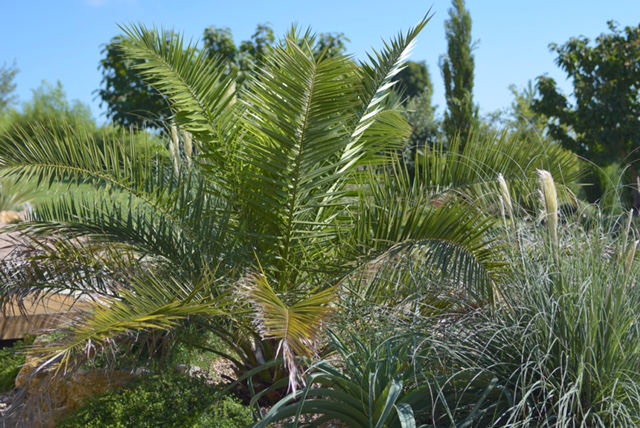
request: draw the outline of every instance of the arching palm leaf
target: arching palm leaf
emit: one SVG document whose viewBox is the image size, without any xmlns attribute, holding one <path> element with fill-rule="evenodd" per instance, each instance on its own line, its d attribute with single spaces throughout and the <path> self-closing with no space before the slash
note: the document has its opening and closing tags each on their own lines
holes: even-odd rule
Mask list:
<svg viewBox="0 0 640 428">
<path fill-rule="evenodd" d="M 223 112 L 233 100 L 235 95 L 234 76 L 227 74 L 225 65 L 220 59 L 212 60 L 205 55 L 200 55 L 194 45 L 190 44 L 186 46 L 183 37 L 179 34 L 171 32 L 171 38 L 163 31 L 159 33 L 157 29 L 149 30 L 142 25 L 122 27 L 128 37 L 121 47 L 128 58 L 141 61 L 136 67 L 140 73 L 141 77 L 171 101 L 171 108 L 176 114 L 175 119 L 181 128 L 193 134 L 200 140 L 210 140 L 216 133 L 215 127 Z"/>
</svg>

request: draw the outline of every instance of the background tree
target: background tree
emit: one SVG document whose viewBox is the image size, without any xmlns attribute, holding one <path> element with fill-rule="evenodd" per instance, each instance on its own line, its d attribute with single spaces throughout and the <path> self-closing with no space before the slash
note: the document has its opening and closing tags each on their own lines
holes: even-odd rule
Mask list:
<svg viewBox="0 0 640 428">
<path fill-rule="evenodd" d="M 640 27 L 626 27 L 622 32 L 612 20 L 608 24 L 611 34 L 601 34 L 592 46 L 587 37 L 572 38 L 562 46 L 551 44 L 550 49 L 558 54 L 556 62 L 573 81 L 575 104 L 571 104 L 565 95 L 558 91 L 554 80 L 546 76 L 537 77 L 537 88 L 540 95 L 533 103 L 533 110 L 548 117 L 547 127 L 549 135 L 564 146 L 598 165 L 607 165 L 617 162 L 630 164 L 628 182 L 635 188 L 633 192 L 633 206 L 640 209 L 640 198 L 637 187 L 640 138 L 640 39 Z"/>
<path fill-rule="evenodd" d="M 54 84 L 44 81 L 41 86 L 34 90 L 31 101 L 24 102 L 20 111 L 12 109 L 5 116 L 3 120 L 4 129 L 0 130 L 0 137 L 23 139 L 27 135 L 32 136 L 32 127 L 37 126 L 57 127 L 70 126 L 75 129 L 94 132 L 98 129 L 92 117 L 89 106 L 77 100 L 70 102 L 67 98 L 65 90 L 60 82 Z"/>
<path fill-rule="evenodd" d="M 407 102 L 411 99 L 422 94 L 426 91 L 430 94 L 428 98 L 431 98 L 433 91 L 433 86 L 430 73 L 426 64 L 424 61 L 418 62 L 408 61 L 405 67 L 398 74 L 396 78 L 397 82 L 397 91 L 401 92 Z"/>
<path fill-rule="evenodd" d="M 19 71 L 14 62 L 10 67 L 5 62 L 0 69 L 0 113 L 4 112 L 10 105 L 16 101 L 17 97 L 12 93 L 16 90 L 16 85 L 14 82 L 15 77 Z"/>
<path fill-rule="evenodd" d="M 405 116 L 412 127 L 412 133 L 403 154 L 410 173 L 413 177 L 416 155 L 426 146 L 430 146 L 435 143 L 438 133 L 438 124 L 435 118 L 435 108 L 432 103 L 433 85 L 429 71 L 425 62 L 418 62 L 408 61 L 406 67 L 396 76 L 397 84 L 396 91 L 401 94 L 405 108 Z"/>
<path fill-rule="evenodd" d="M 236 73 L 236 84 L 242 84 L 248 75 L 254 71 L 260 65 L 267 54 L 273 46 L 275 42 L 275 37 L 272 28 L 267 24 L 259 24 L 250 39 L 243 41 L 238 48 L 233 40 L 231 29 L 225 27 L 219 28 L 211 26 L 205 29 L 204 34 L 204 42 L 203 51 L 206 56 L 211 59 L 218 58 L 225 60 L 228 73 Z"/>
<path fill-rule="evenodd" d="M 144 82 L 140 76 L 132 71 L 133 67 L 140 63 L 127 58 L 122 51 L 122 43 L 126 42 L 126 37 L 118 35 L 107 44 L 101 52 L 106 56 L 100 62 L 99 68 L 102 72 L 102 88 L 96 91 L 98 96 L 101 100 L 100 106 L 106 105 L 106 114 L 114 123 L 125 127 L 142 128 L 157 128 L 161 126 L 162 120 L 169 117 L 171 113 L 168 103 L 162 95 Z"/>
<path fill-rule="evenodd" d="M 525 87 L 520 88 L 513 84 L 508 87 L 513 96 L 513 100 L 509 107 L 498 110 L 490 113 L 482 120 L 487 126 L 499 129 L 507 129 L 515 132 L 520 131 L 526 131 L 527 134 L 534 134 L 539 138 L 544 136 L 546 127 L 547 117 L 533 110 L 533 105 L 537 92 L 534 82 L 530 80 Z"/>
<path fill-rule="evenodd" d="M 320 33 L 317 37 L 317 41 L 314 50 L 314 55 L 317 59 L 321 55 L 328 57 L 335 57 L 346 53 L 346 45 L 350 40 L 342 33 L 333 32 L 331 33 Z"/>
<path fill-rule="evenodd" d="M 448 48 L 447 55 L 441 58 L 441 67 L 445 88 L 445 96 L 447 104 L 447 110 L 444 117 L 443 129 L 448 139 L 451 140 L 460 133 L 461 143 L 460 150 L 464 149 L 464 143 L 468 137 L 473 125 L 477 120 L 477 108 L 473 102 L 474 69 L 475 65 L 472 52 L 475 47 L 471 37 L 472 23 L 470 15 L 465 6 L 464 0 L 452 0 L 453 7 L 449 9 L 450 19 L 444 23 Z"/>
<path fill-rule="evenodd" d="M 45 81 L 38 88 L 32 91 L 32 99 L 21 104 L 21 109 L 11 109 L 3 115 L 0 124 L 0 139 L 10 140 L 19 145 L 26 141 L 34 138 L 45 129 L 55 135 L 63 134 L 71 128 L 87 139 L 89 144 L 102 150 L 106 141 L 121 138 L 123 146 L 133 144 L 146 147 L 153 153 L 161 153 L 163 144 L 159 137 L 146 133 L 137 133 L 133 135 L 110 126 L 98 127 L 91 113 L 90 107 L 78 100 L 69 100 L 61 83 L 52 84 Z"/>
</svg>

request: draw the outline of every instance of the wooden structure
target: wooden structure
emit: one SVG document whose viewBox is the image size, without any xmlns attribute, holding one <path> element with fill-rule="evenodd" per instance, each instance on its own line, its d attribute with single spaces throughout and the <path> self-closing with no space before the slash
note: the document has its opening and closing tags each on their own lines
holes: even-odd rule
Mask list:
<svg viewBox="0 0 640 428">
<path fill-rule="evenodd" d="M 22 339 L 27 335 L 40 333 L 47 330 L 54 329 L 69 320 L 71 317 L 88 308 L 88 302 L 84 301 L 78 301 L 72 296 L 59 294 L 36 300 L 30 299 L 23 302 L 24 307 L 21 313 L 17 302 L 9 305 L 5 310 L 4 314 L 0 314 L 0 340 L 11 340 Z"/>
<path fill-rule="evenodd" d="M 28 335 L 55 328 L 62 323 L 69 320 L 70 316 L 77 315 L 78 311 L 86 310 L 89 306 L 89 301 L 76 301 L 75 297 L 69 294 L 58 294 L 42 299 L 27 298 L 23 300 L 23 307 L 21 311 L 17 301 L 6 305 L 4 312 L 0 311 L 0 341 L 21 339 Z M 15 233 L 0 233 L 0 260 L 8 257 L 18 241 L 19 234 Z M 0 210 L 0 231 L 4 222 L 18 219 L 17 214 Z"/>
</svg>

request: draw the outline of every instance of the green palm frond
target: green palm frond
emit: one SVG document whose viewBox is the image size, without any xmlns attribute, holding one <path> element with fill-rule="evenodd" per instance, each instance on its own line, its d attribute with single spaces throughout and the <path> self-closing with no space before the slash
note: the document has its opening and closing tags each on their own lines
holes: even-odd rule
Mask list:
<svg viewBox="0 0 640 428">
<path fill-rule="evenodd" d="M 0 176 L 0 211 L 10 211 L 22 209 L 28 207 L 31 201 L 36 197 L 37 193 L 36 189 L 34 187 L 22 182 L 12 179 L 4 178 Z"/>
<path fill-rule="evenodd" d="M 305 200 L 314 196 L 311 184 L 315 182 L 320 189 L 328 187 L 323 181 L 335 181 L 339 176 L 335 175 L 338 156 L 348 142 L 349 135 L 345 125 L 355 118 L 354 108 L 359 102 L 353 90 L 357 80 L 355 64 L 347 58 L 341 57 L 327 59 L 318 63 L 298 46 L 293 40 L 289 40 L 286 46 L 276 48 L 273 56 L 256 79 L 247 84 L 248 90 L 242 96 L 247 109 L 243 122 L 248 130 L 248 137 L 245 160 L 249 166 L 246 179 L 249 184 L 265 186 L 265 203 L 273 203 L 266 209 L 280 209 L 291 199 L 300 198 Z M 275 197 L 282 187 L 284 200 Z M 295 188 L 297 192 L 285 192 L 288 186 Z"/>
<path fill-rule="evenodd" d="M 228 236 L 230 215 L 226 202 L 216 197 L 210 185 L 197 170 L 186 168 L 176 173 L 167 159 L 153 155 L 144 147 L 127 147 L 118 140 L 105 141 L 100 149 L 91 138 L 70 128 L 58 127 L 50 129 L 38 124 L 34 129 L 37 139 L 26 139 L 22 142 L 2 141 L 6 150 L 1 159 L 3 171 L 25 180 L 34 179 L 48 183 L 61 183 L 62 195 L 38 204 L 28 222 L 13 227 L 32 238 L 24 247 L 20 258 L 3 262 L 2 277 L 3 294 L 21 296 L 44 296 L 59 289 L 73 288 L 78 291 L 109 293 L 116 274 L 121 275 L 127 269 L 118 267 L 117 251 L 121 251 L 132 261 L 142 260 L 147 269 L 156 270 L 171 264 L 170 276 L 196 281 L 204 273 L 224 264 L 233 265 L 229 260 L 234 257 L 233 242 Z M 127 277 L 135 276 L 133 264 Z M 108 264 L 108 258 L 113 256 L 116 263 Z"/>
<path fill-rule="evenodd" d="M 385 105 L 385 101 L 392 91 L 394 77 L 400 72 L 415 46 L 419 34 L 429 22 L 432 16 L 427 12 L 423 19 L 413 28 L 408 30 L 405 36 L 402 32 L 395 38 L 385 44 L 384 49 L 379 52 L 375 51 L 373 55 L 368 55 L 369 63 L 362 63 L 363 79 L 360 89 L 360 96 L 364 103 L 358 114 L 358 119 L 353 129 L 351 142 L 343 153 L 344 159 L 351 158 L 347 163 L 345 170 L 352 167 L 356 159 L 378 156 L 381 148 L 389 149 L 390 143 L 394 142 L 392 136 L 398 135 L 398 131 L 407 138 L 411 131 L 407 127 L 406 121 L 402 120 L 399 112 L 390 113 Z M 387 116 L 386 120 L 380 122 L 378 115 L 385 112 Z M 377 122 L 379 126 L 371 128 Z M 382 124 L 388 125 L 382 128 Z"/>
<path fill-rule="evenodd" d="M 38 222 L 30 227 L 35 228 L 51 229 L 47 223 L 60 230 L 60 223 L 64 224 L 63 229 L 68 236 L 85 236 L 95 241 L 109 242 L 125 245 L 141 255 L 151 255 L 158 261 L 164 260 L 179 268 L 197 275 L 205 270 L 207 263 L 223 262 L 217 258 L 230 253 L 230 239 L 226 236 L 230 220 L 226 202 L 212 195 L 205 182 L 195 174 L 186 173 L 178 176 L 176 180 L 157 182 L 146 192 L 113 192 L 106 189 L 97 189 L 93 192 L 77 196 L 72 194 L 39 206 L 36 213 Z"/>
<path fill-rule="evenodd" d="M 55 182 L 74 184 L 90 183 L 97 186 L 141 188 L 154 173 L 161 174 L 163 169 L 169 165 L 163 157 L 158 155 L 149 144 L 137 144 L 133 136 L 123 131 L 114 138 L 101 145 L 94 139 L 94 134 L 83 130 L 78 130 L 64 124 L 58 124 L 36 123 L 31 125 L 30 133 L 23 130 L 17 130 L 17 137 L 12 137 L 0 139 L 0 172 L 21 181 L 34 181 L 38 184 L 50 185 Z"/>
<path fill-rule="evenodd" d="M 456 193 L 443 196 L 420 187 L 401 168 L 389 169 L 376 169 L 360 176 L 368 181 L 362 183 L 360 193 L 352 201 L 352 213 L 339 223 L 342 253 L 344 258 L 361 262 L 364 270 L 376 270 L 390 263 L 398 263 L 399 267 L 405 262 L 410 266 L 435 272 L 462 286 L 473 296 L 481 300 L 491 300 L 498 285 L 506 271 L 504 248 L 495 237 L 497 232 L 497 218 L 486 211 L 481 203 L 460 196 Z"/>
<path fill-rule="evenodd" d="M 355 64 L 347 58 L 332 58 L 317 62 L 310 54 L 303 51 L 294 40 L 289 40 L 286 45 L 276 49 L 272 58 L 263 69 L 259 77 L 246 85 L 248 89 L 242 98 L 247 107 L 243 122 L 248 131 L 242 159 L 247 166 L 242 172 L 239 192 L 248 209 L 247 218 L 262 228 L 251 232 L 259 234 L 269 247 L 280 247 L 282 260 L 296 260 L 290 252 L 293 248 L 302 246 L 311 235 L 320 231 L 327 223 L 327 217 L 318 217 L 320 209 L 326 208 L 340 196 L 340 192 L 332 192 L 332 187 L 341 177 L 340 169 L 343 161 L 339 156 L 349 141 L 349 130 L 344 126 L 354 119 L 354 107 L 358 102 L 354 89 L 357 77 Z"/>
<path fill-rule="evenodd" d="M 349 183 L 348 178 L 366 164 L 371 165 L 375 158 L 387 160 L 386 154 L 399 148 L 411 132 L 408 124 L 398 111 L 392 110 L 383 102 L 391 89 L 393 78 L 401 68 L 420 31 L 428 21 L 426 17 L 415 29 L 386 45 L 364 75 L 350 58 L 341 57 L 318 60 L 302 48 L 293 31 L 282 46 L 277 47 L 255 80 L 248 83 L 241 97 L 247 109 L 241 119 L 247 131 L 245 143 L 240 159 L 247 166 L 241 171 L 240 194 L 248 209 L 247 221 L 252 225 L 260 225 L 260 229 L 249 228 L 246 233 L 259 237 L 256 247 L 278 249 L 265 252 L 264 261 L 278 265 L 280 273 L 290 271 L 292 266 L 300 267 L 301 260 L 314 258 L 312 250 L 328 246 L 335 238 L 335 229 L 331 226 L 349 199 L 345 198 Z M 290 274 L 283 274 L 285 284 Z"/>
<path fill-rule="evenodd" d="M 139 263 L 138 256 L 126 248 L 119 246 L 91 244 L 85 240 L 71 239 L 62 233 L 56 237 L 49 235 L 44 239 L 26 236 L 14 241 L 15 248 L 9 256 L 0 262 L 0 303 L 5 304 L 16 302 L 22 307 L 27 301 L 37 301 L 50 295 L 61 294 L 70 294 L 78 298 L 89 296 L 117 296 L 119 290 L 125 287 L 132 278 L 143 270 Z"/>
<path fill-rule="evenodd" d="M 537 198 L 537 169 L 550 170 L 554 176 L 561 177 L 561 183 L 566 183 L 561 191 L 565 201 L 572 202 L 571 187 L 575 187 L 581 176 L 578 159 L 575 155 L 553 143 L 530 136 L 526 138 L 523 133 L 499 132 L 488 132 L 476 129 L 471 132 L 462 152 L 457 149 L 461 143 L 459 138 L 449 142 L 449 146 L 440 143 L 423 151 L 416 159 L 416 185 L 420 186 L 420 190 L 436 194 L 458 193 L 476 199 L 484 199 L 490 202 L 499 194 L 497 178 L 501 173 L 512 192 L 512 199 L 518 203 L 528 207 L 532 207 L 532 199 Z"/>
<path fill-rule="evenodd" d="M 208 140 L 216 133 L 215 126 L 225 109 L 233 102 L 235 95 L 235 76 L 227 74 L 225 63 L 221 59 L 213 60 L 204 55 L 200 55 L 194 45 L 190 43 L 186 45 L 183 36 L 175 33 L 148 29 L 141 24 L 122 27 L 128 38 L 121 46 L 127 58 L 141 61 L 136 67 L 142 78 L 170 100 L 172 110 L 176 113 L 175 119 L 182 129 L 191 133 L 199 140 L 204 141 Z"/>
<path fill-rule="evenodd" d="M 463 202 L 448 202 L 438 207 L 408 207 L 399 201 L 394 210 L 372 209 L 363 216 L 358 245 L 380 255 L 373 264 L 364 264 L 367 269 L 377 266 L 381 267 L 389 263 L 398 263 L 398 268 L 404 261 L 411 260 L 410 264 L 417 269 L 433 271 L 441 276 L 463 285 L 470 294 L 481 300 L 492 300 L 495 288 L 506 271 L 504 248 L 493 238 L 492 229 L 495 225 L 495 220 L 471 205 Z"/>
<path fill-rule="evenodd" d="M 93 310 L 77 320 L 66 329 L 69 334 L 67 341 L 55 347 L 48 347 L 43 351 L 48 355 L 45 365 L 56 363 L 66 369 L 74 358 L 84 353 L 89 355 L 99 347 L 109 346 L 118 335 L 129 334 L 146 330 L 170 330 L 189 316 L 203 316 L 212 317 L 225 315 L 223 300 L 202 297 L 201 290 L 209 287 L 205 284 L 190 285 L 151 275 L 134 278 L 130 285 L 130 289 L 121 290 L 117 297 L 103 297 L 93 304 Z"/>
</svg>

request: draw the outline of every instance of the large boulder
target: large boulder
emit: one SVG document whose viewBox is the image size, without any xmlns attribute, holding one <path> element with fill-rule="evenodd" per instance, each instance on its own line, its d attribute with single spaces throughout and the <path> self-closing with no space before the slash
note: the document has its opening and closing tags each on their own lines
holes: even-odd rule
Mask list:
<svg viewBox="0 0 640 428">
<path fill-rule="evenodd" d="M 16 387 L 26 395 L 21 404 L 21 408 L 16 410 L 20 415 L 19 420 L 24 421 L 24 427 L 43 428 L 53 428 L 62 419 L 68 416 L 81 407 L 86 399 L 113 389 L 124 387 L 136 378 L 135 374 L 128 371 L 98 370 L 77 370 L 65 373 L 56 367 L 38 370 L 43 360 L 31 357 L 25 364 L 16 379 Z"/>
</svg>

